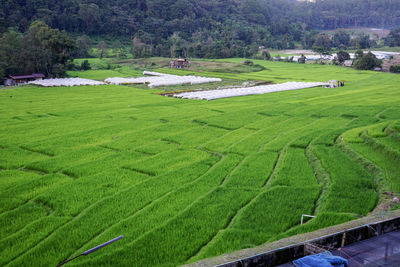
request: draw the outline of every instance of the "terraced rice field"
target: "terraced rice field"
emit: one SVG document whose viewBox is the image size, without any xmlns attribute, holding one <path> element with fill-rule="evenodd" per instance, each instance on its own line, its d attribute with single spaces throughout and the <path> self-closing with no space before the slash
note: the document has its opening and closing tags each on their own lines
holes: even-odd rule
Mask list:
<svg viewBox="0 0 400 267">
<path fill-rule="evenodd" d="M 174 266 L 248 247 L 252 247 L 284 237 L 325 227 L 364 216 L 374 210 L 382 202 L 383 190 L 400 193 L 400 76 L 373 72 L 357 72 L 345 68 L 258 61 L 268 69 L 258 73 L 209 75 L 223 78 L 283 81 L 326 81 L 332 79 L 346 80 L 346 87 L 331 89 L 317 88 L 207 101 L 170 98 L 157 95 L 157 90 L 112 85 L 47 88 L 28 86 L 0 91 L 0 203 L 0 266 L 53 266 L 94 246 L 123 234 L 123 239 L 90 255 L 71 262 L 70 266 Z M 299 225 L 302 213 L 317 216 L 303 225 Z"/>
</svg>

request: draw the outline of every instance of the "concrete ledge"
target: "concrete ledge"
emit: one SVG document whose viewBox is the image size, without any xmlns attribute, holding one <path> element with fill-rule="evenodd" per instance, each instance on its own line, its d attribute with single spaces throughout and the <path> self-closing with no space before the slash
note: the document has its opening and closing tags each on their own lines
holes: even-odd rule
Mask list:
<svg viewBox="0 0 400 267">
<path fill-rule="evenodd" d="M 222 266 L 227 267 L 250 266 L 274 266 L 286 263 L 309 254 L 314 244 L 317 247 L 321 246 L 333 249 L 372 237 L 400 229 L 400 210 L 395 210 L 376 214 L 342 224 L 322 229 L 309 233 L 298 235 L 262 245 L 254 248 L 246 249 L 234 252 L 217 257 L 203 260 L 190 264 L 184 265 L 188 267 Z"/>
</svg>

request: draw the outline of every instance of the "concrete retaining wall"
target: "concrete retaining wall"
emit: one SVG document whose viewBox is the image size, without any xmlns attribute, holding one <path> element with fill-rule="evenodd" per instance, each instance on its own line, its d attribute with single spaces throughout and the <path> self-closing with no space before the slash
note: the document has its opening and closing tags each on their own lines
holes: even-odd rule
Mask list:
<svg viewBox="0 0 400 267">
<path fill-rule="evenodd" d="M 362 226 L 335 233 L 312 240 L 291 246 L 267 252 L 247 258 L 232 262 L 218 265 L 220 267 L 252 267 L 271 266 L 275 266 L 293 261 L 294 260 L 305 256 L 311 253 L 318 252 L 312 250 L 317 250 L 321 247 L 328 250 L 334 249 L 370 238 L 376 236 L 395 231 L 400 229 L 400 217 Z"/>
<path fill-rule="evenodd" d="M 318 250 L 334 249 L 360 241 L 394 231 L 400 230 L 400 210 L 396 210 L 373 215 L 339 225 L 326 228 L 312 232 L 291 237 L 263 245 L 258 247 L 241 250 L 228 254 L 213 258 L 203 260 L 186 265 L 188 267 L 208 267 L 212 266 L 227 267 L 240 267 L 275 266 L 287 263 L 310 254 L 322 252 Z"/>
</svg>

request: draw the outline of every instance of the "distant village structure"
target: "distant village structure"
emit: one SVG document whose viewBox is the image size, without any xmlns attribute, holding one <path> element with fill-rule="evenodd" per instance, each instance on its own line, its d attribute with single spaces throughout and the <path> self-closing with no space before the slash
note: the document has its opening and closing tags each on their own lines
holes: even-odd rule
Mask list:
<svg viewBox="0 0 400 267">
<path fill-rule="evenodd" d="M 180 69 L 184 68 L 188 68 L 190 66 L 190 62 L 185 58 L 185 59 L 178 58 L 178 59 L 171 60 L 170 65 L 171 63 L 171 68 Z"/>
<path fill-rule="evenodd" d="M 32 73 L 34 74 L 26 75 L 9 75 L 5 78 L 4 83 L 4 85 L 9 86 L 14 86 L 27 83 L 31 81 L 40 80 L 41 80 L 46 77 L 45 76 L 45 75 L 41 73 Z"/>
<path fill-rule="evenodd" d="M 382 69 L 383 71 L 388 72 L 390 71 L 390 67 L 394 65 L 400 65 L 400 55 L 394 55 L 394 56 L 387 58 L 383 60 Z"/>
<path fill-rule="evenodd" d="M 343 62 L 343 66 L 348 67 L 352 67 L 353 63 L 353 60 L 346 60 Z"/>
</svg>

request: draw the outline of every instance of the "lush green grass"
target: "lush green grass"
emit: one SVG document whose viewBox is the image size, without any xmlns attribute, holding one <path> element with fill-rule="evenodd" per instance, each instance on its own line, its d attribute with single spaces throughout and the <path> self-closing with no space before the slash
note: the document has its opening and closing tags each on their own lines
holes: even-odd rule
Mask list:
<svg viewBox="0 0 400 267">
<path fill-rule="evenodd" d="M 261 244 L 275 235 L 283 232 L 298 224 L 302 214 L 312 213 L 313 208 L 320 191 L 318 186 L 310 187 L 282 187 L 278 186 L 271 189 L 262 191 L 247 205 L 245 209 L 241 209 L 229 225 L 229 227 L 220 231 L 207 246 L 203 247 L 199 254 L 195 256 L 194 260 L 206 257 L 216 256 L 225 252 L 247 247 L 252 247 Z"/>
<path fill-rule="evenodd" d="M 75 65 L 80 67 L 83 61 L 87 60 L 89 63 L 92 69 L 98 70 L 99 69 L 106 69 L 110 63 L 110 59 L 105 58 L 99 59 L 101 58 L 82 58 L 80 59 L 75 59 L 74 62 Z"/>
<path fill-rule="evenodd" d="M 400 141 L 390 136 L 389 137 L 374 139 L 367 139 L 366 143 L 350 144 L 354 149 L 366 158 L 378 165 L 385 173 L 387 179 L 390 185 L 392 191 L 400 192 L 400 151 L 398 150 L 400 147 Z"/>
<path fill-rule="evenodd" d="M 358 218 L 358 217 L 353 214 L 345 213 L 336 213 L 325 212 L 318 214 L 318 216 L 307 223 L 302 225 L 298 225 L 285 232 L 281 234 L 276 236 L 269 241 L 277 240 L 295 235 L 314 231 L 322 228 L 331 226 L 343 223 Z"/>
<path fill-rule="evenodd" d="M 376 205 L 377 199 L 377 195 L 373 181 L 372 175 L 355 162 L 338 148 L 336 147 L 329 147 L 318 145 L 315 149 L 316 155 L 321 159 L 323 167 L 325 168 L 332 178 L 332 183 L 327 194 L 327 200 L 323 209 L 323 211 L 330 212 L 353 213 L 365 215 Z"/>
<path fill-rule="evenodd" d="M 396 193 L 400 187 L 399 153 L 400 109 L 400 76 L 386 73 L 362 72 L 334 66 L 307 65 L 279 62 L 253 61 L 264 66 L 265 70 L 249 73 L 238 73 L 202 70 L 199 75 L 235 80 L 239 84 L 246 80 L 259 80 L 275 82 L 345 80 L 347 86 L 333 89 L 317 88 L 209 101 L 176 99 L 157 95 L 165 89 L 143 89 L 130 86 L 92 86 L 49 88 L 25 86 L 0 91 L 0 251 L 0 265 L 5 266 L 51 266 L 121 234 L 124 239 L 69 264 L 85 266 L 111 265 L 122 266 L 174 266 L 243 248 L 256 246 L 276 239 L 340 223 L 365 215 L 374 209 L 379 197 L 375 177 L 336 145 L 337 140 L 348 142 L 355 151 L 386 171 L 386 179 Z M 76 73 L 77 76 L 101 80 L 110 76 L 138 76 L 141 71 L 128 64 L 105 70 L 103 61 L 92 59 L 99 69 Z M 301 214 L 317 214 L 316 218 L 300 226 Z M 187 74 L 195 71 L 158 69 L 167 73 Z M 231 63 L 238 64 L 244 59 L 229 59 Z M 320 179 L 322 170 L 327 180 Z"/>
<path fill-rule="evenodd" d="M 67 71 L 68 76 L 73 77 L 77 77 L 81 78 L 97 80 L 102 81 L 108 78 L 113 77 L 131 77 L 142 76 L 142 71 L 140 70 L 134 69 L 128 66 L 115 66 L 111 67 L 110 65 L 105 65 L 107 66 L 101 66 L 100 69 L 93 68 L 93 69 L 85 71 Z M 102 64 L 105 61 L 101 61 Z"/>
<path fill-rule="evenodd" d="M 276 173 L 271 181 L 270 185 L 273 186 L 281 185 L 282 186 L 297 187 L 306 186 L 317 185 L 317 181 L 312 169 L 308 162 L 303 149 L 295 148 L 289 148 L 288 150 L 283 152 L 284 153 L 281 168 L 278 168 Z"/>
<path fill-rule="evenodd" d="M 245 159 L 238 169 L 234 171 L 231 175 L 226 181 L 225 185 L 229 187 L 248 187 L 253 188 L 262 187 L 267 181 L 273 170 L 276 161 L 278 156 L 277 153 L 267 151 L 265 152 L 256 153 L 250 156 L 245 158 Z"/>
<path fill-rule="evenodd" d="M 86 71 L 74 70 L 67 71 L 67 75 L 71 77 L 77 77 L 98 80 L 104 80 L 111 77 L 133 77 L 142 75 L 143 70 L 149 70 L 181 75 L 197 74 L 201 75 L 210 76 L 210 73 L 220 73 L 220 75 L 229 73 L 233 75 L 236 74 L 258 72 L 266 69 L 265 67 L 259 64 L 253 64 L 249 65 L 243 64 L 243 60 L 239 62 L 215 61 L 200 59 L 195 59 L 191 60 L 191 65 L 189 69 L 170 69 L 170 58 L 147 58 L 137 59 L 93 58 L 74 59 L 74 64 L 78 70 L 85 59 L 89 62 L 91 69 Z M 227 78 L 223 83 L 216 85 L 213 84 L 213 87 L 232 85 L 239 85 Z M 188 86 L 178 86 L 184 89 Z M 163 89 L 168 91 L 169 87 Z"/>
</svg>

